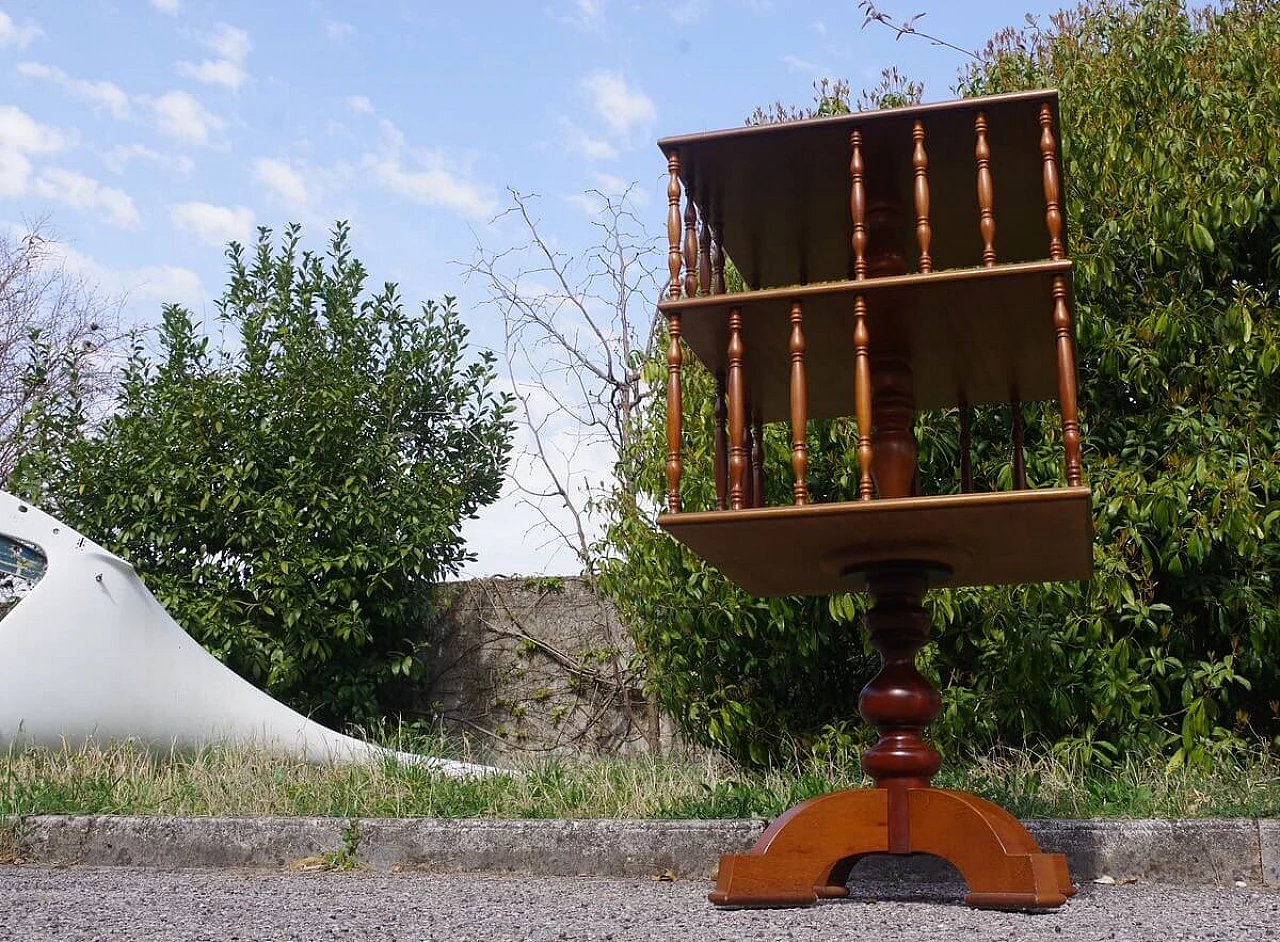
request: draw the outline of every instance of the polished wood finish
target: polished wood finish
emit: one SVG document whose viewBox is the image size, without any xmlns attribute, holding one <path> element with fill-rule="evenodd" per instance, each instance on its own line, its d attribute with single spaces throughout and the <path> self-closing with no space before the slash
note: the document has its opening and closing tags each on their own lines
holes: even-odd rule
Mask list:
<svg viewBox="0 0 1280 942">
<path fill-rule="evenodd" d="M 713 228 L 711 253 L 712 275 L 712 294 L 719 295 L 725 294 L 724 263 L 724 257 L 721 239 L 722 235 L 722 224 L 717 217 Z"/>
<path fill-rule="evenodd" d="M 951 566 L 952 574 L 937 581 L 939 586 L 986 585 L 1089 579 L 1092 565 L 1091 493 L 1087 487 L 986 492 L 745 509 L 737 513 L 709 511 L 660 516 L 657 523 L 749 593 L 758 596 L 815 595 L 862 590 L 866 584 L 856 567 L 895 558 L 930 559 Z"/>
<path fill-rule="evenodd" d="M 865 294 L 856 293 L 853 300 L 853 349 L 855 415 L 858 436 L 856 450 L 859 472 L 858 494 L 861 500 L 869 500 L 873 497 L 872 392 L 870 373 L 870 341 Z M 860 130 L 853 130 L 850 135 L 850 214 L 852 226 L 851 243 L 854 279 L 862 282 L 867 276 L 866 250 L 869 237 L 866 222 L 866 195 Z M 848 405 L 833 404 L 838 414 L 843 414 Z M 828 375 L 824 369 L 819 375 Z"/>
<path fill-rule="evenodd" d="M 740 308 L 734 307 L 729 311 L 728 324 L 729 335 L 727 348 L 729 455 L 728 461 L 730 510 L 740 510 L 747 506 L 746 495 L 747 456 L 746 451 L 746 388 L 743 367 L 743 346 L 741 336 L 742 313 Z"/>
<path fill-rule="evenodd" d="M 866 254 L 868 235 L 866 224 L 866 199 L 865 176 L 861 142 L 861 131 L 855 130 L 850 133 L 850 214 L 852 225 L 851 243 L 853 263 L 853 273 L 856 280 L 863 280 L 867 275 Z"/>
<path fill-rule="evenodd" d="M 1012 815 L 979 798 L 930 786 L 941 760 L 924 735 L 939 710 L 939 695 L 915 665 L 930 629 L 923 594 L 932 587 L 1088 579 L 1092 563 L 1091 491 L 1082 486 L 1064 211 L 1056 140 L 1057 94 L 1044 91 L 669 139 L 669 242 L 678 262 L 660 309 L 674 322 L 673 351 L 686 344 L 715 376 L 715 511 L 661 514 L 659 524 L 754 596 L 868 591 L 875 599 L 865 625 L 882 667 L 859 696 L 859 712 L 879 735 L 861 759 L 876 788 L 815 798 L 776 819 L 750 853 L 723 857 L 713 902 L 725 906 L 785 906 L 843 897 L 853 864 L 867 853 L 930 853 L 952 862 L 968 883 L 970 905 L 1009 908 L 1056 907 L 1074 892 L 1063 856 L 1043 853 Z M 807 422 L 851 414 L 857 423 L 858 500 L 815 505 L 808 487 Z M 916 409 L 960 407 L 960 494 L 924 497 L 917 460 Z M 1067 488 L 1028 489 L 1022 402 L 1056 398 L 1061 402 Z M 1011 403 L 1012 490 L 976 493 L 972 465 L 973 406 Z M 792 503 L 765 508 L 764 421 L 790 421 Z M 722 297 L 725 251 L 742 274 L 748 291 Z M 1001 203 L 1002 256 L 995 246 L 995 203 Z M 678 211 L 681 180 L 687 188 L 682 245 Z M 674 453 L 678 510 L 679 421 L 676 417 Z"/>
<path fill-rule="evenodd" d="M 878 308 L 874 344 L 870 349 L 871 421 L 872 476 L 878 495 L 883 498 L 907 497 L 913 494 L 916 463 L 916 444 L 912 430 L 915 414 L 914 384 L 909 333 L 904 328 L 900 309 L 893 298 L 886 298 Z M 872 205 L 868 214 L 867 272 L 878 279 L 906 274 L 906 259 L 895 236 L 901 219 L 900 207 L 889 196 Z"/>
<path fill-rule="evenodd" d="M 711 240 L 709 226 L 705 214 L 701 218 L 701 226 L 699 231 L 698 248 L 698 291 L 701 296 L 708 296 L 711 292 Z"/>
<path fill-rule="evenodd" d="M 1053 114 L 1051 106 L 1047 103 L 1041 106 L 1039 113 L 1039 122 L 1041 129 L 1040 147 L 1043 160 L 1043 188 L 1046 207 L 1045 216 L 1049 239 L 1049 259 L 1056 260 L 1063 258 L 1065 254 L 1060 178 L 1056 154 L 1056 143 L 1053 133 Z"/>
<path fill-rule="evenodd" d="M 727 418 L 727 408 L 725 378 L 723 372 L 718 372 L 715 376 L 713 431 L 714 438 L 713 455 L 716 496 L 716 510 L 727 510 L 728 470 L 728 450 L 726 422 Z"/>
<path fill-rule="evenodd" d="M 669 272 L 667 295 L 669 299 L 675 300 L 681 298 L 681 289 L 680 272 L 682 261 L 680 241 L 680 208 L 681 190 L 679 157 L 677 151 L 671 149 L 668 153 L 668 201 L 667 230 L 669 245 L 669 254 L 668 258 Z"/>
<path fill-rule="evenodd" d="M 1014 489 L 1021 490 L 1027 489 L 1027 481 L 1024 448 L 1024 420 L 1022 412 L 1022 404 L 1016 394 L 1012 397 L 1011 408 L 1011 423 L 1012 477 Z"/>
<path fill-rule="evenodd" d="M 867 303 L 865 294 L 859 293 L 854 296 L 854 389 L 857 438 L 856 454 L 859 471 L 858 495 L 861 500 L 869 500 L 873 497 L 874 487 L 872 474 L 874 455 L 872 440 L 872 391 L 870 373 L 870 340 L 868 328 Z"/>
<path fill-rule="evenodd" d="M 990 167 L 991 151 L 987 136 L 987 119 L 985 111 L 979 111 L 975 118 L 975 158 L 977 166 L 977 192 L 979 211 L 979 228 L 983 243 L 982 262 L 985 267 L 993 267 L 996 263 L 996 255 L 994 246 L 995 232 L 994 203 L 994 184 Z"/>
<path fill-rule="evenodd" d="M 679 513 L 681 509 L 680 486 L 682 471 L 681 446 L 682 430 L 682 404 L 681 371 L 683 356 L 680 342 L 681 328 L 681 317 L 679 313 L 669 313 L 667 317 L 669 331 L 667 401 L 667 458 L 666 463 L 667 493 L 667 508 L 669 513 Z"/>
<path fill-rule="evenodd" d="M 966 793 L 932 788 L 908 788 L 897 793 L 884 788 L 835 792 L 809 800 L 774 820 L 748 853 L 722 856 L 716 887 L 708 899 L 725 908 L 795 907 L 850 895 L 845 884 L 854 865 L 868 855 L 890 853 L 925 853 L 950 861 L 968 884 L 967 904 L 980 908 L 1031 910 L 1058 907 L 1078 891 L 1069 878 L 1064 855 L 1044 853 L 1018 820 L 998 806 Z M 890 850 L 895 843 L 906 850 Z"/>
<path fill-rule="evenodd" d="M 1000 262 L 1026 262 L 1044 258 L 1045 224 L 1042 202 L 1029 196 L 1041 191 L 1043 165 L 1038 128 L 1040 106 L 1048 102 L 1057 127 L 1057 95 L 1039 90 L 1008 95 L 838 116 L 790 124 L 739 128 L 667 138 L 659 143 L 664 150 L 679 148 L 682 172 L 697 180 L 694 199 L 700 207 L 715 207 L 712 219 L 724 249 L 752 288 L 815 284 L 854 278 L 850 247 L 852 220 L 847 202 L 836 195 L 849 193 L 850 131 L 861 131 L 863 160 L 868 171 L 891 181 L 901 194 L 912 193 L 912 131 L 915 120 L 923 121 L 927 132 L 932 233 L 930 253 L 935 271 L 981 265 L 982 240 L 975 237 L 974 182 L 974 115 L 984 109 L 991 118 L 987 135 L 993 169 L 995 204 L 1000 207 Z M 904 218 L 901 245 L 914 241 L 913 217 Z"/>
<path fill-rule="evenodd" d="M 882 669 L 859 696 L 860 713 L 879 730 L 880 738 L 862 757 L 863 768 L 874 780 L 876 788 L 832 793 L 800 804 L 773 821 L 748 853 L 723 856 L 711 902 L 727 907 L 770 907 L 797 906 L 850 895 L 846 885 L 854 865 L 865 855 L 926 853 L 947 860 L 958 870 L 970 889 L 965 901 L 972 906 L 1003 909 L 1039 909 L 1059 906 L 1077 892 L 1062 854 L 1045 854 L 1017 819 L 994 804 L 966 793 L 932 788 L 930 782 L 942 763 L 939 754 L 924 741 L 922 733 L 940 710 L 940 696 L 916 669 L 915 656 L 928 637 L 929 616 L 921 601 L 930 583 L 929 571 L 918 564 L 890 563 L 870 566 L 864 573 L 876 603 L 867 617 L 871 642 L 883 656 Z"/>
<path fill-rule="evenodd" d="M 1059 276 L 1054 278 L 1052 291 L 1053 303 L 1053 321 L 1056 338 L 1057 365 L 1061 419 L 1065 458 L 1065 475 L 1068 486 L 1079 486 L 1082 482 L 1082 472 L 1080 455 L 1080 433 L 1077 408 L 1077 390 L 1071 318 L 1067 300 L 1068 288 L 1066 278 Z"/>
<path fill-rule="evenodd" d="M 924 125 L 921 120 L 915 120 L 912 131 L 913 147 L 912 161 L 914 176 L 914 198 L 917 242 L 919 250 L 918 266 L 921 273 L 930 273 L 933 269 L 933 262 L 929 251 L 932 235 L 932 230 L 929 213 L 928 157 L 925 147 L 925 136 Z"/>
<path fill-rule="evenodd" d="M 791 462 L 793 477 L 793 500 L 796 505 L 808 504 L 807 472 L 808 464 L 807 431 L 807 386 L 805 370 L 805 353 L 806 347 L 803 329 L 803 310 L 800 302 L 792 302 L 790 314 L 791 332 L 789 350 L 791 363 L 790 394 Z"/>
<path fill-rule="evenodd" d="M 684 296 L 691 298 L 697 296 L 697 276 L 698 248 L 696 231 L 697 221 L 697 210 L 691 194 L 686 197 L 684 217 L 684 235 L 683 252 L 684 274 Z"/>
<path fill-rule="evenodd" d="M 878 278 L 659 303 L 660 310 L 684 312 L 684 341 L 711 372 L 727 368 L 727 313 L 731 305 L 742 311 L 742 338 L 751 368 L 750 399 L 759 405 L 766 422 L 785 421 L 789 418 L 789 310 L 794 301 L 804 304 L 809 419 L 826 419 L 851 414 L 850 390 L 858 395 L 857 295 L 863 296 L 867 345 L 876 345 L 893 311 L 911 359 L 912 393 L 917 409 L 955 408 L 963 389 L 974 406 L 1007 402 L 1010 389 L 1017 387 L 1026 403 L 1056 398 L 1059 393 L 1055 327 L 1044 306 L 1051 293 L 1054 277 L 1070 273 L 1071 261 L 1062 260 Z"/>
<path fill-rule="evenodd" d="M 894 789 L 927 787 L 942 763 L 940 754 L 924 741 L 923 733 L 940 712 L 940 695 L 916 669 L 916 656 L 929 637 L 929 616 L 921 603 L 932 574 L 918 562 L 873 564 L 862 571 L 875 603 L 865 622 L 871 644 L 881 654 L 882 668 L 860 693 L 859 714 L 880 734 L 877 743 L 862 754 L 862 767 L 878 787 Z M 893 852 L 906 852 L 906 847 L 890 844 Z"/>
</svg>

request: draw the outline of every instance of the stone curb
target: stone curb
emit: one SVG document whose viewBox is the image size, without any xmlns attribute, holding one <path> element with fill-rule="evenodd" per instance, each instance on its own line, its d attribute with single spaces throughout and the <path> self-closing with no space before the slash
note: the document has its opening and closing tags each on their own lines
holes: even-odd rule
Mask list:
<svg viewBox="0 0 1280 942">
<path fill-rule="evenodd" d="M 17 841 L 20 860 L 41 865 L 141 866 L 171 868 L 279 868 L 299 864 L 352 863 L 370 870 L 412 869 L 439 872 L 502 872 L 623 877 L 672 876 L 703 879 L 713 877 L 720 854 L 746 851 L 767 824 L 761 820 L 684 821 L 423 819 L 237 818 L 102 816 L 32 816 L 0 823 Z M 1105 876 L 1175 884 L 1280 886 L 1280 819 L 1202 819 L 1198 820 L 1031 820 L 1024 823 L 1045 851 L 1066 852 L 1074 879 L 1085 882 Z M 911 872 L 916 880 L 954 879 L 950 866 L 935 859 L 876 857 L 864 864 L 884 877 Z"/>
</svg>

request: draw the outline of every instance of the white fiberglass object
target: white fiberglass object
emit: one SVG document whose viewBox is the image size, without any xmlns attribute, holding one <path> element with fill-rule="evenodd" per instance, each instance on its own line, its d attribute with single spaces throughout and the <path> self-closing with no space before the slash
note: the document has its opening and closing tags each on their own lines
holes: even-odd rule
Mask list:
<svg viewBox="0 0 1280 942">
<path fill-rule="evenodd" d="M 131 565 L 54 518 L 0 490 L 0 570 L 16 576 L 44 574 L 0 621 L 0 746 L 33 744 L 59 747 L 88 741 L 135 740 L 163 750 L 195 748 L 218 742 L 249 745 L 308 761 L 378 761 L 392 756 L 405 763 L 428 766 L 450 775 L 483 775 L 499 771 L 488 767 L 391 751 L 332 731 L 310 720 L 254 687 L 210 655 L 173 620 L 140 580 Z"/>
</svg>

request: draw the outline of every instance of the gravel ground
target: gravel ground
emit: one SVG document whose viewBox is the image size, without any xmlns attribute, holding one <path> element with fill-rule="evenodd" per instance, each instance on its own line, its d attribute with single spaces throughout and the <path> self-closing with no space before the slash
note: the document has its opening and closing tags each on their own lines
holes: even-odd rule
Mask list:
<svg viewBox="0 0 1280 942">
<path fill-rule="evenodd" d="M 273 873 L 208 870 L 169 871 L 118 867 L 53 869 L 31 866 L 0 867 L 0 940 L 327 940 L 485 940 L 828 940 L 845 939 L 940 940 L 1242 940 L 1280 939 L 1280 890 L 1249 888 L 1196 888 L 1148 885 L 1089 886 L 1057 912 L 1026 914 L 975 911 L 957 903 L 960 886 L 861 887 L 856 897 L 796 911 L 717 911 L 704 899 L 710 885 L 695 881 L 662 882 L 592 878 L 541 878 L 507 875 L 446 876 L 415 873 Z"/>
</svg>

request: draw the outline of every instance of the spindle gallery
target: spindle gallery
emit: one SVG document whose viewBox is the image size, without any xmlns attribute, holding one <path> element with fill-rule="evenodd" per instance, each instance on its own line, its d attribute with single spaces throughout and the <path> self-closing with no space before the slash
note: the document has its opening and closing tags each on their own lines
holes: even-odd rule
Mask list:
<svg viewBox="0 0 1280 942">
<path fill-rule="evenodd" d="M 1090 491 L 1082 482 L 1071 307 L 1056 92 L 1035 92 L 668 138 L 659 142 L 668 163 L 669 283 L 660 307 L 668 322 L 667 510 L 658 523 L 748 592 L 761 596 L 869 591 L 874 602 L 865 625 L 883 666 L 857 699 L 860 714 L 880 735 L 861 761 L 876 787 L 835 793 L 800 804 L 773 822 L 749 853 L 724 856 L 712 902 L 727 907 L 789 907 L 847 895 L 846 881 L 856 861 L 869 854 L 931 854 L 951 862 L 967 882 L 969 905 L 999 908 L 1057 907 L 1075 893 L 1064 855 L 1044 853 L 1012 814 L 970 794 L 929 787 L 942 761 L 923 735 L 939 712 L 939 696 L 914 665 L 930 627 L 922 599 L 929 588 L 1088 579 L 1092 573 Z M 716 377 L 715 509 L 682 509 L 682 369 L 690 352 Z M 857 426 L 857 500 L 816 503 L 807 484 L 806 422 L 851 415 Z M 916 411 L 952 408 L 960 410 L 959 493 L 932 493 L 917 471 Z M 1054 399 L 1061 411 L 1064 486 L 1029 489 L 1023 454 L 1022 404 Z M 1012 490 L 976 491 L 971 459 L 974 407 L 1011 403 L 1008 437 Z M 761 444 L 765 422 L 790 422 L 791 503 L 766 507 Z M 725 256 L 740 271 L 747 290 L 725 293 Z"/>
</svg>

